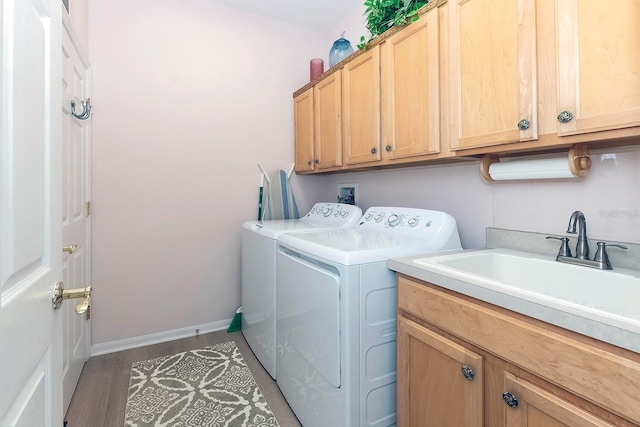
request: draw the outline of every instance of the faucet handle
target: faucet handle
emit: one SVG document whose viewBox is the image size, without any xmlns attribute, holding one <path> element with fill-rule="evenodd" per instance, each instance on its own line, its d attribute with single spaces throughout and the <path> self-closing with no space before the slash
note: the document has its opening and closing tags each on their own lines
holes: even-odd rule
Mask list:
<svg viewBox="0 0 640 427">
<path fill-rule="evenodd" d="M 572 257 L 571 251 L 569 247 L 569 239 L 568 237 L 564 237 L 546 236 L 546 239 L 551 239 L 560 240 L 561 242 L 561 246 L 558 252 L 557 257 L 562 257 L 560 256 L 568 257 Z"/>
<path fill-rule="evenodd" d="M 598 248 L 594 257 L 594 261 L 600 263 L 603 267 L 603 269 L 611 270 L 612 268 L 611 263 L 610 263 L 606 249 L 607 246 L 621 248 L 625 250 L 629 248 L 621 245 L 608 243 L 601 241 L 597 242 Z"/>
</svg>

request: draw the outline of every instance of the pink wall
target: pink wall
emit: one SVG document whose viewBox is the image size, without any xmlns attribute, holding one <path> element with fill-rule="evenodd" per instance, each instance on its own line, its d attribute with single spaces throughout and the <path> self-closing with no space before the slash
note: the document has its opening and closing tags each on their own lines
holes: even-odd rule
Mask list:
<svg viewBox="0 0 640 427">
<path fill-rule="evenodd" d="M 69 16 L 79 40 L 85 52 L 88 52 L 88 0 L 69 0 Z"/>
<path fill-rule="evenodd" d="M 240 224 L 257 216 L 258 160 L 269 170 L 288 169 L 293 159 L 293 129 L 292 92 L 309 81 L 309 51 L 321 51 L 322 34 L 237 10 L 209 0 L 114 0 L 89 2 L 89 54 L 93 71 L 93 285 L 93 344 L 97 344 L 229 319 L 240 304 Z M 316 195 L 297 192 L 300 210 L 308 209 Z M 306 180 L 294 178 L 294 189 Z"/>
<path fill-rule="evenodd" d="M 175 0 L 89 1 L 89 54 L 93 69 L 93 281 L 93 342 L 97 344 L 230 319 L 240 302 L 240 228 L 243 221 L 255 218 L 258 178 L 257 160 L 271 170 L 288 169 L 293 157 L 293 132 L 292 93 L 308 81 L 308 59 L 322 56 L 328 69 L 328 50 L 343 28 L 355 47 L 360 35 L 365 34 L 362 2 L 354 2 L 353 13 L 322 34 L 247 13 L 207 0 Z M 581 182 L 553 181 L 485 183 L 480 176 L 477 163 L 292 178 L 299 209 L 305 212 L 315 201 L 335 201 L 339 183 L 358 183 L 360 206 L 364 209 L 376 205 L 420 207 L 448 211 L 457 218 L 464 248 L 477 248 L 485 245 L 485 228 L 490 226 L 562 234 L 572 211 L 580 208 L 587 216 L 590 237 L 640 243 L 640 148 L 615 151 L 615 159 L 596 152 L 590 177 Z"/>
<path fill-rule="evenodd" d="M 612 152 L 592 151 L 593 166 L 588 176 L 581 182 L 569 180 L 510 181 L 488 183 L 481 177 L 478 163 L 426 167 L 331 175 L 318 182 L 321 198 L 334 200 L 338 193 L 338 185 L 342 183 L 358 183 L 359 205 L 364 210 L 371 206 L 409 206 L 446 211 L 456 217 L 463 247 L 468 248 L 481 248 L 485 246 L 485 227 L 494 227 L 554 234 L 564 234 L 571 214 L 575 210 L 583 210 L 587 220 L 589 237 L 604 240 L 613 240 L 640 243 L 640 147 Z"/>
</svg>

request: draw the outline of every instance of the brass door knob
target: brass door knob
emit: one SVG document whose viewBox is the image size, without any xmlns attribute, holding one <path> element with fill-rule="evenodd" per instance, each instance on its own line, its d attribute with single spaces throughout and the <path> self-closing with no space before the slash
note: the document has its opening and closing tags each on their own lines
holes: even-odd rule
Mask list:
<svg viewBox="0 0 640 427">
<path fill-rule="evenodd" d="M 79 245 L 68 245 L 63 247 L 62 249 L 64 253 L 72 254 L 78 249 Z"/>
<path fill-rule="evenodd" d="M 83 288 L 77 288 L 65 290 L 63 281 L 59 281 L 53 286 L 52 305 L 54 310 L 60 308 L 65 299 L 81 299 L 81 301 L 76 305 L 75 310 L 77 314 L 82 314 L 86 312 L 90 304 L 90 299 L 92 291 L 92 287 L 90 286 Z"/>
</svg>

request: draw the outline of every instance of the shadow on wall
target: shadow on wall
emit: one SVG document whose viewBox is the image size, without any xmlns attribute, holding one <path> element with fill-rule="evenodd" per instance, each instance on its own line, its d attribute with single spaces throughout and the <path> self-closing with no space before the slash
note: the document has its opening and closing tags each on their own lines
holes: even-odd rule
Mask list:
<svg viewBox="0 0 640 427">
<path fill-rule="evenodd" d="M 358 185 L 357 204 L 364 210 L 372 206 L 405 206 L 445 211 L 456 217 L 463 248 L 484 248 L 486 244 L 486 227 L 492 227 L 557 234 L 564 234 L 570 214 L 575 210 L 581 210 L 586 215 L 590 237 L 629 242 L 640 242 L 640 173 L 640 148 L 634 147 L 614 153 L 591 151 L 593 165 L 588 176 L 583 181 L 565 180 L 512 181 L 488 183 L 481 176 L 478 162 L 460 164 L 327 175 L 329 176 L 309 176 L 301 187 L 301 191 L 309 191 L 328 200 L 335 198 L 336 185 L 349 181 Z"/>
</svg>

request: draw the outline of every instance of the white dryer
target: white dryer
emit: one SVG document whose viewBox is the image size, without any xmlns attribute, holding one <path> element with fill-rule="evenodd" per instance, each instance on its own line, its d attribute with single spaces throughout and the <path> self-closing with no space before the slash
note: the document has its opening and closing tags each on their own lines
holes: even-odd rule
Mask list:
<svg viewBox="0 0 640 427">
<path fill-rule="evenodd" d="M 373 207 L 368 209 L 357 226 L 350 229 L 320 231 L 302 234 L 280 236 L 277 257 L 277 292 L 276 327 L 277 355 L 276 359 L 277 385 L 304 427 L 346 426 L 391 426 L 396 424 L 396 286 L 394 273 L 385 266 L 388 258 L 462 249 L 454 217 L 442 212 L 419 209 L 388 207 Z"/>
<path fill-rule="evenodd" d="M 357 224 L 362 215 L 361 209 L 357 206 L 335 203 L 316 203 L 310 211 L 302 219 L 290 220 L 250 221 L 243 223 L 242 236 L 242 284 L 241 297 L 243 310 L 241 330 L 247 342 L 260 362 L 273 378 L 276 379 L 275 352 L 275 309 L 276 305 L 275 286 L 277 238 L 284 233 L 297 233 L 352 227 Z"/>
</svg>

